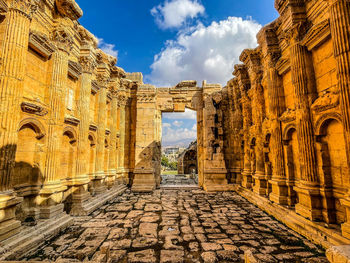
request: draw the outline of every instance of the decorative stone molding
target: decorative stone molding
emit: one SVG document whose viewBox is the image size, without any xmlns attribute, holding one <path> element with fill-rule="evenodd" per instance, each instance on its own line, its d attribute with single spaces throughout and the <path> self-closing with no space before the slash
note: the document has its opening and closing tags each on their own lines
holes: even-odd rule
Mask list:
<svg viewBox="0 0 350 263">
<path fill-rule="evenodd" d="M 288 72 L 291 68 L 290 59 L 285 58 L 281 58 L 277 61 L 276 66 L 276 68 L 280 76 L 281 75 L 282 75 Z"/>
<path fill-rule="evenodd" d="M 96 65 L 95 59 L 91 56 L 82 56 L 79 58 L 79 62 L 81 66 L 82 73 L 92 73 L 97 64 Z"/>
<path fill-rule="evenodd" d="M 76 20 L 80 18 L 83 14 L 83 12 L 79 6 L 75 1 L 76 0 L 56 0 L 56 6 L 59 13 L 63 16 L 65 16 L 73 20 Z"/>
<path fill-rule="evenodd" d="M 97 131 L 98 127 L 97 126 L 95 123 L 91 123 L 89 126 L 89 130 L 93 131 Z"/>
<path fill-rule="evenodd" d="M 110 129 L 107 128 L 105 131 L 105 135 L 109 135 L 111 133 Z"/>
<path fill-rule="evenodd" d="M 91 87 L 91 93 L 96 94 L 97 94 L 97 93 L 100 88 L 96 80 L 94 80 L 90 83 L 92 84 Z"/>
<path fill-rule="evenodd" d="M 45 116 L 48 112 L 48 110 L 43 107 L 33 103 L 27 102 L 22 102 L 21 107 L 22 111 L 27 113 L 36 115 L 41 116 Z"/>
<path fill-rule="evenodd" d="M 328 19 L 325 20 L 313 26 L 308 32 L 302 41 L 302 45 L 305 45 L 308 49 L 310 51 L 315 48 L 319 46 L 323 43 L 328 39 L 330 38 L 331 34 L 329 23 Z"/>
<path fill-rule="evenodd" d="M 48 59 L 55 50 L 55 48 L 50 42 L 48 36 L 42 33 L 34 31 L 31 31 L 29 35 L 29 47 L 31 48 L 38 53 L 43 57 L 46 59 Z"/>
<path fill-rule="evenodd" d="M 288 123 L 296 120 L 296 111 L 293 109 L 289 109 L 289 108 L 280 116 L 279 120 L 285 123 Z"/>
<path fill-rule="evenodd" d="M 100 87 L 107 88 L 107 86 L 110 80 L 110 75 L 106 72 L 102 72 L 104 73 L 97 74 L 96 77 L 97 82 Z"/>
<path fill-rule="evenodd" d="M 78 80 L 80 75 L 82 74 L 82 66 L 78 63 L 73 61 L 69 61 L 68 64 L 68 75 L 73 78 L 73 79 Z"/>
<path fill-rule="evenodd" d="M 334 108 L 338 106 L 340 101 L 339 100 L 339 93 L 335 93 L 327 91 L 325 91 L 319 98 L 315 100 L 311 107 L 314 112 L 318 113 Z"/>
<path fill-rule="evenodd" d="M 154 103 L 155 101 L 155 94 L 138 94 L 137 97 L 137 102 L 140 103 Z"/>
<path fill-rule="evenodd" d="M 4 0 L 0 0 L 0 17 L 6 16 L 5 15 L 8 11 L 8 7 L 5 1 Z"/>
<path fill-rule="evenodd" d="M 192 87 L 196 87 L 197 85 L 197 81 L 193 80 L 188 80 L 186 81 L 182 81 L 175 86 L 177 88 Z"/>
<path fill-rule="evenodd" d="M 56 45 L 59 49 L 68 53 L 71 51 L 73 43 L 73 39 L 72 37 L 66 28 L 62 27 L 58 27 L 60 28 L 57 28 L 53 31 L 51 39 L 55 42 Z"/>
<path fill-rule="evenodd" d="M 126 73 L 125 72 L 122 68 L 115 66 L 113 66 L 111 70 L 111 78 L 124 78 L 126 77 Z M 128 73 L 129 75 L 131 74 L 129 73 Z"/>
<path fill-rule="evenodd" d="M 79 35 L 81 39 L 82 46 L 87 46 L 92 45 L 92 47 L 97 48 L 98 44 L 98 40 L 95 36 L 82 26 L 80 25 L 79 24 L 77 29 L 79 34 Z"/>
<path fill-rule="evenodd" d="M 79 126 L 78 125 L 80 122 L 81 121 L 77 118 L 71 115 L 66 115 L 64 121 L 67 125 L 68 124 L 75 126 Z"/>
</svg>

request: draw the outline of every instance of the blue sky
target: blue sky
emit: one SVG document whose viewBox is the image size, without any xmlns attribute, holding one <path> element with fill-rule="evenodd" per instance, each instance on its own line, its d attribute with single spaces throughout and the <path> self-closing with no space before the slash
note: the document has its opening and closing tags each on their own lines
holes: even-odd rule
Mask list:
<svg viewBox="0 0 350 263">
<path fill-rule="evenodd" d="M 256 40 L 255 36 L 261 27 L 277 18 L 278 14 L 274 8 L 274 0 L 131 0 L 99 0 L 98 2 L 89 0 L 75 0 L 84 11 L 83 17 L 78 21 L 100 39 L 100 48 L 113 55 L 118 56 L 118 65 L 129 72 L 142 72 L 144 76 L 144 82 L 160 86 L 171 86 L 183 80 L 192 79 L 197 80 L 199 84 L 204 78 L 210 83 L 219 83 L 223 85 L 230 79 L 234 64 L 239 63 L 238 59 L 239 55 L 244 48 L 252 48 L 256 46 Z M 195 113 L 187 112 L 182 114 L 168 115 L 163 115 L 163 141 L 168 144 L 172 143 L 171 138 L 177 138 L 180 133 L 187 140 L 195 134 L 193 126 Z"/>
</svg>

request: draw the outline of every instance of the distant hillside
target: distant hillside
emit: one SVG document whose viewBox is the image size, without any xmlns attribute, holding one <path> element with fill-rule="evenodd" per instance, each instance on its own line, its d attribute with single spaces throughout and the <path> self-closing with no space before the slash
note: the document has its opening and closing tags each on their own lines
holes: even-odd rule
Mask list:
<svg viewBox="0 0 350 263">
<path fill-rule="evenodd" d="M 193 140 L 194 139 L 183 139 L 175 142 L 167 143 L 162 143 L 162 147 L 172 147 L 187 148 L 189 145 Z"/>
</svg>

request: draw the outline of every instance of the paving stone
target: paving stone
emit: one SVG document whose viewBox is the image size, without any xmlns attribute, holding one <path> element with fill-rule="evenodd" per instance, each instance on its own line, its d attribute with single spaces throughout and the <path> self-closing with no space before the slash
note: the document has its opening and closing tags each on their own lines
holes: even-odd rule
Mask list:
<svg viewBox="0 0 350 263">
<path fill-rule="evenodd" d="M 260 262 L 296 262 L 319 263 L 327 262 L 323 250 L 270 217 L 241 197 L 234 193 L 225 193 L 207 194 L 201 190 L 157 190 L 152 194 L 135 194 L 129 191 L 90 215 L 83 217 L 77 217 L 73 226 L 56 238 L 50 241 L 28 258 L 29 260 L 48 261 L 75 262 L 88 261 L 93 259 L 100 262 L 105 261 L 106 255 L 110 255 L 110 262 L 194 262 L 243 262 L 245 250 L 251 250 Z"/>
<path fill-rule="evenodd" d="M 179 263 L 184 262 L 184 251 L 178 250 L 161 250 L 160 258 L 160 262 L 163 263 Z"/>
</svg>

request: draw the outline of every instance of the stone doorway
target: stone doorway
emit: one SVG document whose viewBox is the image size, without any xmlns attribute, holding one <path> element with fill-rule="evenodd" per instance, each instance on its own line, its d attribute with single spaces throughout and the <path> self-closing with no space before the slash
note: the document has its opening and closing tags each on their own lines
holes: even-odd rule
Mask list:
<svg viewBox="0 0 350 263">
<path fill-rule="evenodd" d="M 208 191 L 225 191 L 229 189 L 227 178 L 227 171 L 224 158 L 223 128 L 222 126 L 223 115 L 220 105 L 222 102 L 221 86 L 217 84 L 207 84 L 204 80 L 202 87 L 198 87 L 196 81 L 184 81 L 171 88 L 156 88 L 155 86 L 143 84 L 139 86 L 136 94 L 137 102 L 136 108 L 135 125 L 135 167 L 133 173 L 133 178 L 132 191 L 137 192 L 151 192 L 161 185 L 161 151 L 162 129 L 162 113 L 184 112 L 187 108 L 196 111 L 197 119 L 197 129 L 198 185 Z"/>
</svg>

